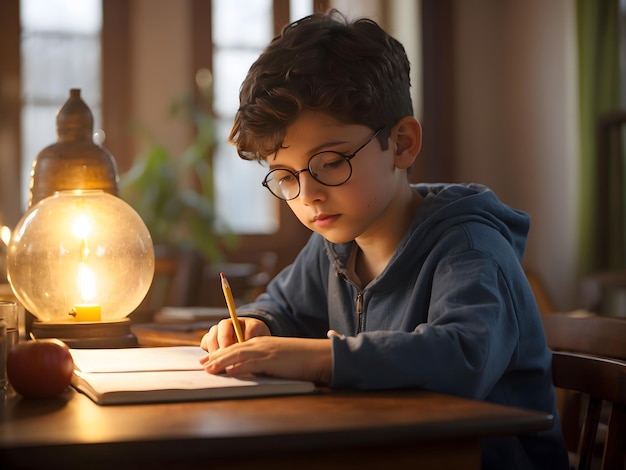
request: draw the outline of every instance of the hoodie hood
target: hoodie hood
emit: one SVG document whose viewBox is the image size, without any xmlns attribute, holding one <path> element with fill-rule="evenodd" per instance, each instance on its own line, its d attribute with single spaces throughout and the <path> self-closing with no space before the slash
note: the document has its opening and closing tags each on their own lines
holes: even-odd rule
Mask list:
<svg viewBox="0 0 626 470">
<path fill-rule="evenodd" d="M 432 244 L 441 234 L 452 226 L 472 222 L 477 222 L 485 224 L 497 230 L 510 244 L 520 262 L 523 257 L 525 251 L 530 222 L 529 216 L 523 212 L 512 208 L 502 203 L 491 189 L 479 184 L 456 184 L 452 185 L 438 184 L 421 184 L 412 186 L 424 199 L 417 210 L 415 219 L 413 224 L 415 231 L 412 236 L 411 244 L 416 243 L 420 245 L 419 251 L 425 251 L 430 249 Z"/>
</svg>

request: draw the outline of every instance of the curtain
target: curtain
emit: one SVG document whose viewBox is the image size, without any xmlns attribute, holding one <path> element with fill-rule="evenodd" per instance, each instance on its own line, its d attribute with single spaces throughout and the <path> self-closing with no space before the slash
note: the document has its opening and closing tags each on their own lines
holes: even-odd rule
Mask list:
<svg viewBox="0 0 626 470">
<path fill-rule="evenodd" d="M 595 212 L 598 202 L 597 198 L 596 157 L 596 121 L 599 115 L 605 112 L 617 109 L 620 105 L 619 30 L 619 0 L 577 0 L 578 54 L 578 60 L 580 120 L 579 124 L 580 140 L 580 226 L 579 230 L 580 250 L 580 270 L 583 275 L 598 269 L 602 269 L 594 255 L 597 244 L 604 242 L 597 239 L 594 228 L 596 223 Z"/>
</svg>

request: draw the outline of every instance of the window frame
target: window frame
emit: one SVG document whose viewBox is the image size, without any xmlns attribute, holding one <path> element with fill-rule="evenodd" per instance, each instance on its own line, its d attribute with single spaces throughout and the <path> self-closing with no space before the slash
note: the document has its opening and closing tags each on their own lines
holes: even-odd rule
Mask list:
<svg viewBox="0 0 626 470">
<path fill-rule="evenodd" d="M 5 46 L 0 49 L 0 113 L 0 187 L 0 225 L 15 226 L 21 216 L 20 200 L 21 142 L 21 92 L 20 69 L 21 65 L 20 54 L 20 17 L 19 0 L 3 0 L 0 4 L 0 42 Z M 17 47 L 6 47 L 14 43 Z"/>
</svg>

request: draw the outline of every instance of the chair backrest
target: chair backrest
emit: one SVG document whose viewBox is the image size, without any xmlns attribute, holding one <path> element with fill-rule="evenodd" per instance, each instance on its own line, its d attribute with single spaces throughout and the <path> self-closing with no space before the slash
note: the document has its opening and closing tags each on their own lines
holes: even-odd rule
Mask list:
<svg viewBox="0 0 626 470">
<path fill-rule="evenodd" d="M 610 415 L 606 432 L 602 460 L 602 469 L 623 470 L 626 462 L 626 362 L 602 357 L 562 351 L 553 351 L 553 380 L 556 387 L 579 392 L 588 396 L 582 429 L 577 448 L 578 470 L 591 470 L 595 452 L 602 409 L 604 403 L 610 404 Z"/>
<path fill-rule="evenodd" d="M 577 404 L 585 404 L 582 413 L 582 425 L 571 414 L 580 415 L 580 409 L 572 409 L 572 405 L 560 409 L 569 415 L 561 416 L 564 434 L 570 451 L 576 454 L 579 470 L 592 469 L 592 463 L 597 454 L 598 430 L 604 410 L 608 410 L 609 416 L 606 431 L 603 437 L 602 469 L 615 469 L 624 470 L 626 462 L 626 360 L 626 319 L 612 318 L 589 315 L 554 313 L 543 318 L 548 343 L 553 351 L 553 384 L 558 388 L 583 394 L 585 399 L 576 401 Z M 571 433 L 575 432 L 577 439 L 572 440 Z"/>
</svg>

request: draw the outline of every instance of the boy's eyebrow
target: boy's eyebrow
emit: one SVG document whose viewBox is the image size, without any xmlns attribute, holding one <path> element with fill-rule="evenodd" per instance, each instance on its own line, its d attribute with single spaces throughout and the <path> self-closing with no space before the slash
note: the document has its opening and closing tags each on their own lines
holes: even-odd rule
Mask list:
<svg viewBox="0 0 626 470">
<path fill-rule="evenodd" d="M 334 146 L 336 145 L 348 143 L 348 141 L 344 140 L 337 140 L 339 141 L 334 141 L 326 142 L 316 147 L 315 147 L 308 152 L 311 156 L 312 155 L 319 152 L 324 150 L 325 148 Z"/>
<path fill-rule="evenodd" d="M 337 145 L 344 144 L 350 142 L 346 140 L 338 140 L 334 141 L 325 142 L 309 150 L 307 154 L 311 156 L 322 151 L 327 148 Z M 288 146 L 281 146 L 279 150 L 288 149 Z M 275 160 L 278 152 L 275 152 L 273 159 Z M 276 166 L 274 165 L 270 165 L 270 169 Z"/>
</svg>

